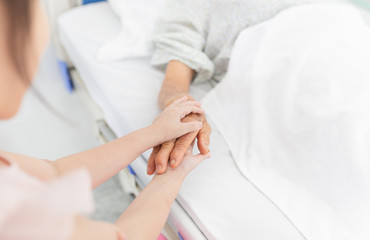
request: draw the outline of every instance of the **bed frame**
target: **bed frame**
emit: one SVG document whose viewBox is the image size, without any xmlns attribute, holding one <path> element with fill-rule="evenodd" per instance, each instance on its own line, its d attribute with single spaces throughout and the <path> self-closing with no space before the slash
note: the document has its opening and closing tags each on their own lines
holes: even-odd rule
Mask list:
<svg viewBox="0 0 370 240">
<path fill-rule="evenodd" d="M 61 74 L 65 84 L 66 89 L 70 92 L 76 93 L 88 109 L 95 122 L 94 131 L 99 138 L 102 144 L 115 140 L 117 137 L 105 120 L 103 112 L 95 103 L 91 96 L 90 96 L 80 75 L 64 49 L 59 39 L 57 23 L 58 17 L 65 12 L 73 8 L 92 3 L 106 1 L 104 0 L 42 0 L 45 9 L 50 23 L 52 38 L 52 43 L 55 49 Z M 166 224 L 162 233 L 168 240 L 181 239 L 181 240 L 194 239 L 198 240 L 207 239 L 203 233 L 176 199 L 172 207 Z M 146 169 L 146 160 L 144 156 L 141 156 L 125 169 L 121 171 L 116 175 L 121 185 L 124 192 L 134 198 L 138 195 L 145 185 L 138 175 L 136 174 L 135 169 Z"/>
</svg>

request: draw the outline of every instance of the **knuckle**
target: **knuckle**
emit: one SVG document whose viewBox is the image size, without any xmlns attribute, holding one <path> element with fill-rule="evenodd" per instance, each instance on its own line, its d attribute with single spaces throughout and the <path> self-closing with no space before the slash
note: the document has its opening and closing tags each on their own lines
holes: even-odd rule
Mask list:
<svg viewBox="0 0 370 240">
<path fill-rule="evenodd" d="M 189 147 L 191 143 L 187 142 L 182 142 L 178 144 L 177 143 L 172 153 L 173 154 L 175 154 L 179 152 L 185 152 Z"/>
<path fill-rule="evenodd" d="M 156 160 L 157 162 L 157 159 L 162 162 L 165 161 L 166 161 L 166 158 L 167 160 L 169 156 L 171 151 L 164 151 L 160 152 L 158 155 L 157 153 Z"/>
<path fill-rule="evenodd" d="M 173 140 L 166 142 L 162 144 L 161 152 L 160 150 L 161 153 L 162 149 L 165 150 L 167 150 L 173 148 L 173 147 L 175 143 L 175 141 Z"/>
<path fill-rule="evenodd" d="M 178 149 L 179 147 L 181 148 L 190 146 L 191 142 L 195 139 L 196 135 L 195 136 L 193 135 L 189 135 L 191 136 L 187 136 L 182 139 L 180 139 L 177 141 L 175 147 L 174 145 L 174 149 Z"/>
<path fill-rule="evenodd" d="M 177 161 L 181 160 L 181 159 L 184 154 L 183 153 L 178 151 L 175 151 L 171 153 L 171 159 L 177 159 Z"/>
<path fill-rule="evenodd" d="M 204 124 L 204 125 L 202 129 L 201 128 L 202 133 L 207 134 L 209 135 L 212 131 L 212 129 L 207 122 L 205 123 Z"/>
<path fill-rule="evenodd" d="M 177 140 L 176 145 L 180 144 L 184 144 L 189 141 L 191 140 L 193 134 L 187 134 L 178 139 L 178 142 Z"/>
<path fill-rule="evenodd" d="M 158 156 L 156 157 L 163 158 L 168 157 L 173 149 L 174 148 L 167 148 L 169 149 L 165 149 L 156 155 Z"/>
<path fill-rule="evenodd" d="M 177 154 L 175 153 L 182 151 L 180 152 L 185 151 L 186 151 L 186 149 L 191 145 L 189 144 L 184 143 L 180 143 L 176 145 L 172 153 L 173 154 Z"/>
<path fill-rule="evenodd" d="M 167 157 L 167 160 L 165 156 L 157 156 L 155 160 L 155 164 L 157 165 L 159 164 L 163 165 L 167 163 L 168 159 Z"/>
</svg>

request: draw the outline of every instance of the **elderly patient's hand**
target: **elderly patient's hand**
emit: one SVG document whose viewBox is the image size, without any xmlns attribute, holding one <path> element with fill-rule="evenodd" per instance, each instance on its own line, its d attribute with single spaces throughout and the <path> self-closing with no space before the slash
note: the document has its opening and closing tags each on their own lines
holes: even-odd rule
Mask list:
<svg viewBox="0 0 370 240">
<path fill-rule="evenodd" d="M 211 156 L 210 152 L 205 155 L 202 154 L 194 155 L 193 154 L 194 140 L 187 150 L 180 165 L 176 168 L 175 169 L 171 168 L 167 170 L 166 174 L 175 174 L 176 177 L 186 177 L 187 174 L 195 168 L 204 160 L 211 157 Z"/>
<path fill-rule="evenodd" d="M 178 167 L 181 163 L 185 154 L 191 145 L 193 141 L 197 138 L 198 142 L 197 144 L 201 154 L 206 154 L 210 152 L 209 147 L 211 129 L 204 114 L 191 113 L 181 120 L 183 122 L 187 122 L 198 121 L 202 122 L 203 126 L 200 130 L 195 132 L 191 132 L 177 139 L 166 142 L 159 146 L 156 146 L 153 150 L 148 161 L 148 169 L 147 173 L 151 175 L 156 172 L 158 174 L 162 174 L 166 172 L 169 162 L 170 167 L 174 168 Z"/>
</svg>

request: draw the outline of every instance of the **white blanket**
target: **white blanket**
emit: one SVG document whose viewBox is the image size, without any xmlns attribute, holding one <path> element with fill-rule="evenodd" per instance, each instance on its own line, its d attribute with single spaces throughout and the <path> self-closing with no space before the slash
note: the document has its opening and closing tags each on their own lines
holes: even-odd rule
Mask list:
<svg viewBox="0 0 370 240">
<path fill-rule="evenodd" d="M 227 76 L 219 85 L 204 98 L 204 107 L 224 137 L 241 172 L 272 200 L 307 239 L 339 240 L 344 239 L 353 240 L 370 239 L 370 30 L 355 9 L 347 5 L 316 4 L 292 8 L 281 13 L 273 19 L 242 32 L 235 44 Z"/>
<path fill-rule="evenodd" d="M 121 31 L 116 37 L 108 41 L 103 45 L 101 47 L 97 54 L 97 60 L 101 62 L 120 61 L 118 60 L 137 58 L 147 57 L 151 56 L 153 51 L 152 36 L 155 26 L 156 20 L 161 10 L 165 4 L 166 0 L 108 0 L 109 3 L 112 9 L 121 20 Z"/>
</svg>

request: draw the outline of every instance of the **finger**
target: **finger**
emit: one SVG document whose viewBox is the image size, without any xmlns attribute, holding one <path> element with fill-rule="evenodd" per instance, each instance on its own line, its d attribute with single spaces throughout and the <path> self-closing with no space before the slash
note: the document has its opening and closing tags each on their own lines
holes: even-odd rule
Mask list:
<svg viewBox="0 0 370 240">
<path fill-rule="evenodd" d="M 206 121 L 205 115 L 203 114 L 201 114 L 191 113 L 187 115 L 186 118 L 181 119 L 181 122 L 185 123 L 190 122 L 199 121 L 197 122 L 202 122 L 202 123 Z"/>
<path fill-rule="evenodd" d="M 200 153 L 200 154 L 195 155 L 194 158 L 195 162 L 198 162 L 198 164 L 204 160 L 207 159 L 211 157 L 211 153 L 203 154 Z"/>
<path fill-rule="evenodd" d="M 185 106 L 181 108 L 180 107 L 181 114 L 182 112 L 181 118 L 182 118 L 191 113 L 202 114 L 204 114 L 204 110 L 201 108 L 197 106 L 191 105 L 187 105 L 189 106 Z"/>
<path fill-rule="evenodd" d="M 187 101 L 183 102 L 177 105 L 181 106 L 185 106 L 190 105 L 194 106 L 201 107 L 202 103 L 201 102 L 193 101 Z"/>
<path fill-rule="evenodd" d="M 200 154 L 193 156 L 192 157 L 191 161 L 188 162 L 189 166 L 188 164 L 189 169 L 188 170 L 190 171 L 196 167 L 202 162 L 206 159 L 207 159 L 211 157 L 211 154 L 209 153 L 207 154 Z"/>
<path fill-rule="evenodd" d="M 180 135 L 184 135 L 192 132 L 197 132 L 202 129 L 203 125 L 202 123 L 197 121 L 193 121 L 193 122 L 182 123 L 181 125 L 182 129 L 182 134 Z"/>
<path fill-rule="evenodd" d="M 193 149 L 195 144 L 195 140 L 193 140 L 193 141 L 189 147 L 186 154 L 192 155 L 193 153 Z"/>
<path fill-rule="evenodd" d="M 211 128 L 207 122 L 206 121 L 203 125 L 203 127 L 199 132 L 197 136 L 198 141 L 197 145 L 199 150 L 202 154 L 206 154 L 210 152 L 209 146 L 210 144 L 210 140 Z"/>
<path fill-rule="evenodd" d="M 174 168 L 178 167 L 181 163 L 185 154 L 187 151 L 189 147 L 196 137 L 198 133 L 198 131 L 194 131 L 196 132 L 191 132 L 183 136 L 178 139 L 177 140 L 173 149 L 170 156 L 170 165 L 173 169 Z"/>
<path fill-rule="evenodd" d="M 171 153 L 175 145 L 175 140 L 172 140 L 162 144 L 161 148 L 157 155 L 155 159 L 156 171 L 157 174 L 162 174 L 166 172 L 169 159 Z"/>
<path fill-rule="evenodd" d="M 156 169 L 155 164 L 155 160 L 156 156 L 160 149 L 160 146 L 155 146 L 157 147 L 154 147 L 148 160 L 147 165 L 147 174 L 150 175 L 154 174 L 154 173 Z"/>
<path fill-rule="evenodd" d="M 168 106 L 171 106 L 176 105 L 180 103 L 184 102 L 188 100 L 188 96 L 184 96 L 176 100 L 172 103 Z"/>
</svg>

